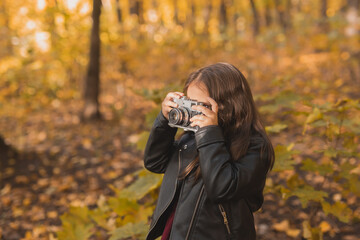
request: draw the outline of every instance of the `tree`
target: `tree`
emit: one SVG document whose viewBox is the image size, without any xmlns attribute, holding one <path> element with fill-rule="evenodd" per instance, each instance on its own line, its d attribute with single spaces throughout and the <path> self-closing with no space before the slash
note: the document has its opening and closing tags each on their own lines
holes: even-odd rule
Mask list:
<svg viewBox="0 0 360 240">
<path fill-rule="evenodd" d="M 0 155 L 3 155 L 4 151 L 6 151 L 8 147 L 5 142 L 2 136 L 0 134 L 0 152 L 1 154 Z"/>
<path fill-rule="evenodd" d="M 206 9 L 204 11 L 204 20 L 205 24 L 204 29 L 204 34 L 207 35 L 209 34 L 209 24 L 211 16 L 212 8 L 213 8 L 211 0 L 210 2 L 209 0 L 206 6 Z"/>
<path fill-rule="evenodd" d="M 250 0 L 251 7 L 253 15 L 253 32 L 254 36 L 258 35 L 260 30 L 260 26 L 258 14 L 256 6 L 254 0 Z"/>
<path fill-rule="evenodd" d="M 4 48 L 0 49 L 0 56 L 4 56 L 11 55 L 13 51 L 13 49 L 11 41 L 11 33 L 9 25 L 9 15 L 6 8 L 6 0 L 5 2 L 4 0 L 0 2 L 0 17 L 1 15 L 0 22 L 0 35 L 2 36 L 0 39 L 0 46 L 4 46 Z"/>
<path fill-rule="evenodd" d="M 322 30 L 326 32 L 329 31 L 329 27 L 330 27 L 328 23 L 327 14 L 328 3 L 327 0 L 321 0 L 321 4 L 320 13 L 322 19 L 321 20 L 321 26 Z"/>
<path fill-rule="evenodd" d="M 271 0 L 266 0 L 265 3 L 265 23 L 267 27 L 270 27 L 272 23 L 272 17 L 271 13 L 272 9 L 272 5 Z"/>
<path fill-rule="evenodd" d="M 289 28 L 291 23 L 290 14 L 291 5 L 291 1 L 288 0 L 284 1 L 279 0 L 275 0 L 275 3 L 278 16 L 280 25 L 281 25 L 285 33 Z"/>
<path fill-rule="evenodd" d="M 88 63 L 87 74 L 85 79 L 84 96 L 84 107 L 82 116 L 83 120 L 101 119 L 101 115 L 99 109 L 99 103 L 98 99 L 100 90 L 100 38 L 99 34 L 100 28 L 101 0 L 93 0 L 93 6 L 92 17 L 93 21 L 91 33 L 90 44 L 89 65 Z"/>
<path fill-rule="evenodd" d="M 327 8 L 327 0 L 321 0 L 321 8 L 320 13 L 321 11 L 321 17 L 325 19 L 326 17 L 327 19 L 327 12 L 326 14 Z"/>
<path fill-rule="evenodd" d="M 119 24 L 120 23 L 122 22 L 122 18 L 123 18 L 121 9 L 119 0 L 116 0 L 116 11 Z"/>
<path fill-rule="evenodd" d="M 138 22 L 138 23 L 142 24 L 144 23 L 143 12 L 143 4 L 141 0 L 134 0 L 130 1 L 130 14 L 135 14 L 137 16 Z"/>
<path fill-rule="evenodd" d="M 174 14 L 174 20 L 177 25 L 180 25 L 178 13 L 178 3 L 177 5 L 178 1 L 177 0 L 173 0 Z"/>
<path fill-rule="evenodd" d="M 227 8 L 225 0 L 221 0 L 219 16 L 220 30 L 220 32 L 225 32 L 227 27 L 228 22 L 227 19 Z"/>
</svg>

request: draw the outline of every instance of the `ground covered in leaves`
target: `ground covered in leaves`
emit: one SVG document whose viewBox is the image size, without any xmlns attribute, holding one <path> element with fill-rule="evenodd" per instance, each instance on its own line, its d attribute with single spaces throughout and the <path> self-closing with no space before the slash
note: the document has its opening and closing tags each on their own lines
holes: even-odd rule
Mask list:
<svg viewBox="0 0 360 240">
<path fill-rule="evenodd" d="M 350 73 L 338 70 L 344 65 L 335 66 L 338 60 L 337 53 L 290 53 L 281 48 L 275 53 L 261 45 L 228 45 L 228 52 L 221 49 L 208 49 L 203 55 L 194 43 L 193 50 L 185 51 L 170 45 L 150 50 L 150 46 L 135 53 L 135 57 L 126 60 L 124 69 L 119 69 L 121 62 L 110 64 L 113 60 L 111 50 L 105 53 L 103 58 L 101 108 L 103 121 L 84 123 L 80 121 L 81 103 L 79 85 L 68 85 L 55 90 L 51 95 L 47 92 L 31 93 L 31 88 L 23 87 L 25 92 L 29 92 L 29 96 L 10 98 L 9 105 L 3 105 L 0 123 L 2 135 L 11 148 L 1 161 L 0 204 L 0 239 L 56 239 L 56 233 L 61 227 L 60 216 L 72 206 L 82 206 L 95 207 L 100 198 L 114 195 L 113 189 L 120 189 L 135 180 L 130 173 L 142 168 L 142 152 L 138 148 L 144 145 L 140 134 L 149 127 L 145 116 L 151 111 L 155 104 L 147 99 L 148 94 L 157 95 L 152 90 L 165 87 L 170 88 L 177 87 L 190 71 L 207 64 L 222 61 L 231 62 L 240 68 L 249 80 L 256 99 L 260 104 L 264 104 L 270 96 L 280 95 L 273 105 L 260 109 L 264 115 L 266 125 L 287 122 L 289 126 L 273 130 L 272 139 L 275 145 L 296 142 L 295 149 L 312 156 L 315 148 L 323 145 L 319 140 L 302 134 L 306 117 L 299 117 L 292 113 L 284 111 L 277 116 L 271 113 L 285 109 L 290 103 L 296 107 L 298 99 L 295 95 L 289 94 L 289 90 L 305 95 L 316 95 L 315 102 L 321 104 L 328 102 L 336 102 L 339 97 L 338 87 L 349 97 L 356 98 L 356 93 L 351 89 L 358 81 L 349 77 Z M 291 197 L 286 200 L 277 194 L 267 192 L 262 210 L 255 215 L 259 239 L 300 239 L 302 222 L 309 218 L 310 208 L 303 209 L 299 198 Z M 341 223 L 335 218 L 326 216 L 320 210 L 316 217 L 321 220 L 320 226 L 325 239 L 335 239 L 356 240 L 360 234 L 359 221 L 354 220 L 351 224 Z M 294 173 L 293 170 L 273 173 L 268 183 L 288 180 L 288 176 Z M 299 170 L 299 175 L 316 185 L 324 180 L 319 176 L 315 177 Z M 356 196 L 345 199 L 354 212 L 359 213 Z M 342 199 L 330 185 L 325 187 L 333 199 Z M 329 69 L 338 74 L 335 85 L 330 82 L 333 78 L 326 75 Z M 300 142 L 312 143 L 312 148 Z M 126 58 L 119 53 L 119 61 Z M 166 64 L 160 59 L 165 56 L 167 60 Z M 352 164 L 358 163 L 359 159 L 354 158 Z M 341 62 L 346 66 L 347 56 Z M 105 235 L 100 237 L 93 239 L 107 239 Z M 294 162 L 301 162 L 300 158 Z M 305 111 L 310 109 L 299 109 Z"/>
<path fill-rule="evenodd" d="M 102 195 L 112 195 L 109 183 L 118 189 L 131 181 L 133 177 L 126 175 L 142 167 L 141 153 L 134 148 L 131 143 L 134 130 L 139 131 L 142 118 L 142 105 L 137 104 L 119 117 L 109 120 L 105 119 L 101 121 L 90 123 L 80 123 L 78 115 L 80 103 L 73 102 L 63 103 L 58 107 L 50 108 L 39 113 L 28 113 L 26 124 L 21 124 L 15 120 L 11 121 L 2 119 L 2 124 L 7 141 L 15 145 L 13 149 L 9 149 L 6 157 L 2 159 L 0 218 L 0 239 L 20 239 L 30 235 L 38 240 L 45 233 L 57 231 L 61 223 L 59 217 L 71 206 L 93 206 Z M 121 99 L 122 105 L 126 101 Z M 132 103 L 137 102 L 132 99 Z"/>
</svg>

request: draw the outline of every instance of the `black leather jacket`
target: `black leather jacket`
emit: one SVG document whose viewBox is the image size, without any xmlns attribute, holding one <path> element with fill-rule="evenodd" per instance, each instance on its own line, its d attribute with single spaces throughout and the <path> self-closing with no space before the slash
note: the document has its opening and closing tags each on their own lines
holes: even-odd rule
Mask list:
<svg viewBox="0 0 360 240">
<path fill-rule="evenodd" d="M 160 112 L 153 126 L 146 146 L 144 164 L 147 169 L 155 173 L 164 173 L 163 179 L 156 208 L 154 212 L 147 240 L 155 239 L 162 234 L 170 207 L 173 203 L 176 195 L 178 200 L 170 237 L 171 240 L 182 240 L 186 239 L 203 240 L 216 240 L 231 239 L 252 240 L 256 238 L 253 215 L 261 206 L 263 202 L 263 191 L 267 169 L 266 159 L 260 157 L 260 144 L 250 144 L 247 155 L 239 159 L 233 161 L 226 145 L 220 126 L 209 126 L 201 128 L 197 133 L 185 133 L 178 142 L 174 140 L 177 129 L 169 127 L 167 119 Z M 177 177 L 195 157 L 199 154 L 199 163 L 201 171 L 201 177 L 194 185 L 193 174 L 181 181 Z"/>
</svg>

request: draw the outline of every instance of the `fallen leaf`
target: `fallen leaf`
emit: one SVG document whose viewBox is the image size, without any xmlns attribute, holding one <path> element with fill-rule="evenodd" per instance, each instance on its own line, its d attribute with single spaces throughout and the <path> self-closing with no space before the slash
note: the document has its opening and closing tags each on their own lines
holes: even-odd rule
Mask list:
<svg viewBox="0 0 360 240">
<path fill-rule="evenodd" d="M 4 187 L 3 189 L 2 187 L 1 194 L 2 195 L 4 195 L 10 192 L 11 188 L 11 185 L 10 184 L 6 184 Z"/>
<path fill-rule="evenodd" d="M 275 223 L 273 226 L 273 227 L 276 231 L 283 232 L 284 232 L 289 229 L 289 222 L 288 220 L 284 220 L 279 223 Z"/>
<path fill-rule="evenodd" d="M 330 231 L 331 230 L 331 226 L 330 225 L 327 221 L 323 221 L 320 223 L 320 227 L 321 231 L 325 233 L 326 232 Z"/>
<path fill-rule="evenodd" d="M 55 211 L 51 211 L 47 212 L 47 217 L 50 218 L 56 218 L 58 215 L 59 214 Z"/>
</svg>

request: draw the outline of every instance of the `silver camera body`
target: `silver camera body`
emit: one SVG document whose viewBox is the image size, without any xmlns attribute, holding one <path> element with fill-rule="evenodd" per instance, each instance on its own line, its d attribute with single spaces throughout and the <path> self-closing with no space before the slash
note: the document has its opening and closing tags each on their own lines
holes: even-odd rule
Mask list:
<svg viewBox="0 0 360 240">
<path fill-rule="evenodd" d="M 179 99 L 178 98 L 174 98 L 174 102 L 178 104 L 178 108 L 173 108 L 169 113 L 169 126 L 174 127 L 181 128 L 185 130 L 186 131 L 190 131 L 197 132 L 199 128 L 198 126 L 192 127 L 189 125 L 191 124 L 190 119 L 194 116 L 203 114 L 199 111 L 193 110 L 191 107 L 195 105 L 200 105 L 209 108 L 211 108 L 205 104 L 205 103 L 190 99 L 185 96 L 184 96 Z"/>
</svg>

